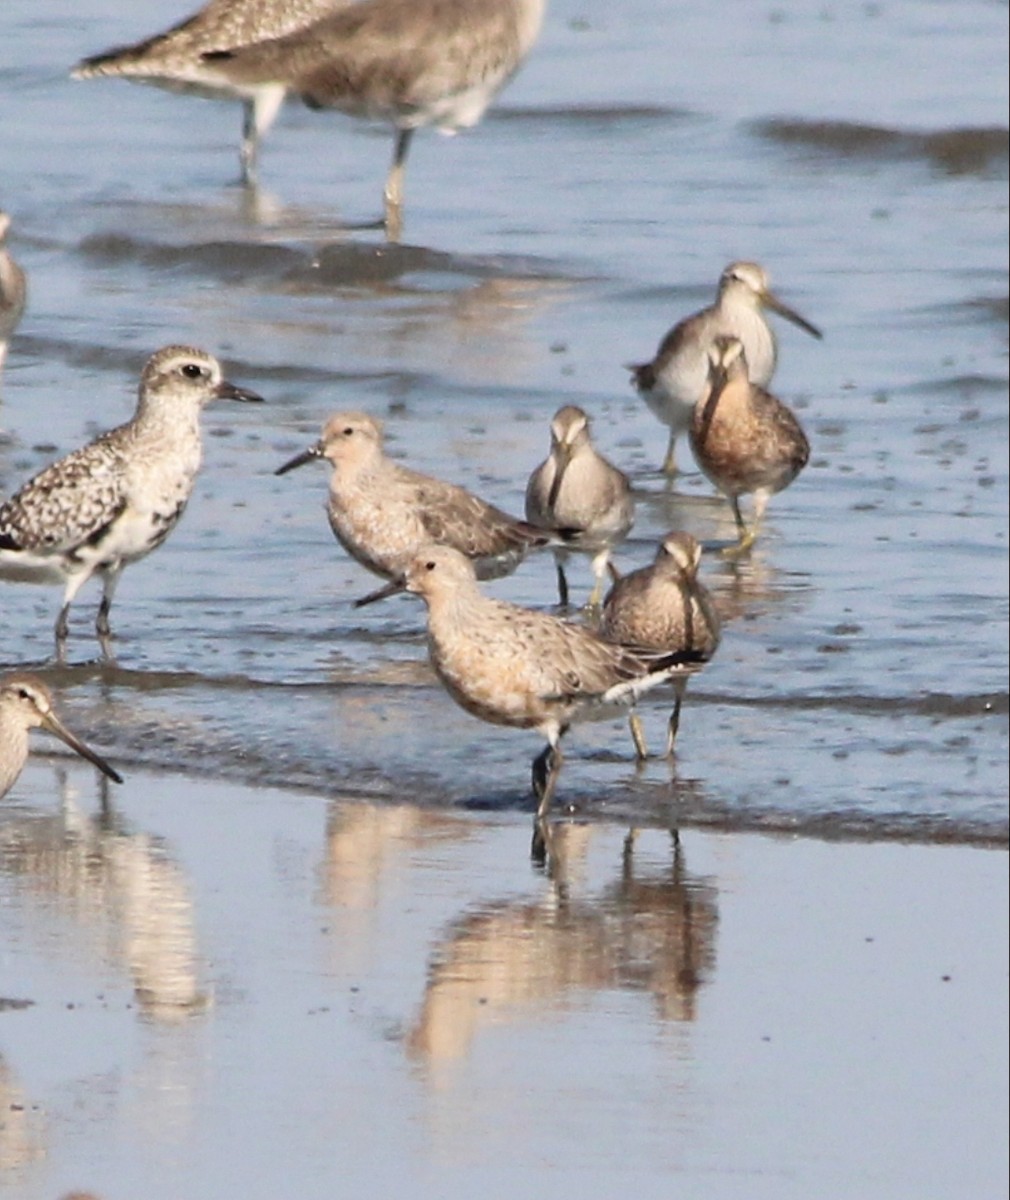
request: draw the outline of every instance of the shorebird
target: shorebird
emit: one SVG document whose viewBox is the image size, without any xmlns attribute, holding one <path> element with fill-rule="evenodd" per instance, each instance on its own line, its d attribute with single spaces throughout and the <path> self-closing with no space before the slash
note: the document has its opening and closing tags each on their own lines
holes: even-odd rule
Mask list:
<svg viewBox="0 0 1010 1200">
<path fill-rule="evenodd" d="M 24 271 L 12 257 L 6 242 L 11 223 L 9 214 L 0 210 L 0 372 L 3 367 L 7 354 L 9 341 L 22 318 L 26 301 L 26 277 Z"/>
<path fill-rule="evenodd" d="M 71 72 L 72 78 L 118 77 L 176 92 L 214 99 L 239 100 L 243 103 L 243 126 L 240 156 L 242 179 L 247 184 L 255 181 L 259 144 L 274 122 L 285 98 L 286 87 L 277 83 L 239 83 L 226 78 L 200 57 L 208 49 L 228 50 L 284 35 L 348 4 L 352 0 L 212 0 L 205 7 L 161 33 L 129 45 L 119 46 L 80 61 Z"/>
<path fill-rule="evenodd" d="M 564 528 L 566 545 L 554 547 L 560 603 L 567 608 L 569 595 L 565 564 L 570 553 L 576 551 L 591 555 L 594 585 L 588 604 L 590 609 L 598 608 L 603 588 L 603 576 L 609 565 L 612 548 L 628 534 L 634 520 L 634 504 L 628 477 L 595 450 L 591 440 L 589 416 L 580 408 L 569 404 L 556 411 L 551 423 L 551 448 L 548 458 L 533 471 L 527 485 L 525 506 L 526 518 L 531 524 L 550 529 Z"/>
<path fill-rule="evenodd" d="M 716 650 L 720 637 L 720 621 L 710 594 L 697 577 L 702 549 L 694 537 L 684 532 L 671 532 L 661 542 L 652 564 L 629 573 L 616 582 L 604 602 L 601 625 L 603 635 L 614 641 L 652 651 L 695 652 L 700 662 L 707 662 Z M 674 708 L 668 723 L 667 756 L 672 755 L 687 678 L 683 676 L 672 680 L 676 694 Z M 648 754 L 640 719 L 633 708 L 629 720 L 632 738 L 639 758 L 644 760 Z"/>
<path fill-rule="evenodd" d="M 59 738 L 78 754 L 92 763 L 114 782 L 123 783 L 122 778 L 108 763 L 67 728 L 55 712 L 51 692 L 41 680 L 31 675 L 20 674 L 0 678 L 0 799 L 7 793 L 16 781 L 26 762 L 29 750 L 29 731 L 35 728 L 43 729 Z"/>
<path fill-rule="evenodd" d="M 810 445 L 798 419 L 784 403 L 750 380 L 744 344 L 734 336 L 716 336 L 709 349 L 709 380 L 707 397 L 695 407 L 690 434 L 691 448 L 702 471 L 731 502 L 740 540 L 728 553 L 741 554 L 751 547 L 770 497 L 790 484 L 808 462 Z M 747 494 L 754 495 L 754 517 L 750 527 L 744 522 L 738 498 Z"/>
<path fill-rule="evenodd" d="M 359 0 L 351 6 L 317 20 L 288 35 L 237 49 L 223 44 L 203 55 L 204 63 L 239 85 L 272 85 L 297 94 L 310 109 L 337 109 L 349 115 L 387 121 L 395 128 L 394 154 L 384 191 L 384 223 L 391 238 L 400 236 L 405 164 L 414 130 L 432 124 L 445 134 L 476 125 L 495 95 L 518 69 L 539 35 L 546 0 Z"/>
<path fill-rule="evenodd" d="M 324 424 L 321 439 L 274 471 L 279 476 L 314 460 L 326 460 L 332 465 L 327 506 L 328 519 L 335 537 L 351 557 L 369 571 L 393 583 L 355 601 L 357 608 L 402 590 L 399 583 L 408 564 L 421 547 L 434 542 L 449 545 L 473 561 L 479 579 L 499 578 L 514 571 L 530 549 L 551 543 L 551 535 L 500 510 L 460 486 L 422 474 L 389 459 L 384 453 L 382 423 L 363 412 L 343 412 L 332 415 Z"/>
<path fill-rule="evenodd" d="M 538 802 L 537 819 L 542 820 L 550 807 L 563 760 L 559 742 L 572 724 L 632 703 L 639 694 L 676 676 L 689 673 L 697 656 L 691 653 L 655 654 L 631 649 L 607 640 L 587 627 L 541 611 L 527 609 L 485 596 L 479 589 L 471 562 L 450 546 L 424 546 L 407 566 L 402 587 L 422 598 L 427 605 L 429 652 L 433 667 L 451 697 L 468 712 L 492 724 L 537 730 L 548 742 L 532 765 L 532 784 Z"/>
<path fill-rule="evenodd" d="M 777 348 L 775 335 L 762 310 L 768 307 L 819 340 L 823 333 L 771 292 L 767 273 L 757 262 L 735 262 L 726 267 L 720 278 L 716 302 L 675 325 L 664 337 L 652 361 L 630 366 L 633 384 L 658 419 L 669 428 L 669 442 L 663 469 L 667 474 L 676 474 L 675 446 L 678 437 L 689 431 L 695 406 L 705 393 L 708 376 L 708 351 L 715 336 L 732 334 L 744 344 L 751 379 L 762 388 L 770 382 L 776 365 Z"/>
<path fill-rule="evenodd" d="M 0 577 L 16 581 L 65 584 L 64 596 L 55 627 L 57 659 L 64 659 L 70 605 L 82 585 L 95 573 L 102 577 L 103 591 L 95 628 L 105 657 L 110 657 L 109 614 L 116 585 L 125 566 L 145 556 L 164 541 L 184 513 L 202 457 L 199 417 L 203 406 L 216 398 L 258 402 L 262 398 L 223 379 L 218 360 L 201 350 L 172 344 L 157 351 L 147 362 L 141 375 L 137 408 L 133 419 L 43 469 L 0 507 Z"/>
</svg>

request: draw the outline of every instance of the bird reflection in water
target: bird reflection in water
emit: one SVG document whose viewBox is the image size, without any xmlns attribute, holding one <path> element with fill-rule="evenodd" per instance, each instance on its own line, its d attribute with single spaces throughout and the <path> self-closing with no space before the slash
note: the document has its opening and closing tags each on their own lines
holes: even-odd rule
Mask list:
<svg viewBox="0 0 1010 1200">
<path fill-rule="evenodd" d="M 142 1015 L 157 1021 L 170 1021 L 207 1008 L 210 999 L 202 988 L 190 883 L 163 843 L 152 834 L 131 830 L 116 812 L 109 798 L 107 781 L 102 778 L 100 812 L 92 817 L 80 809 L 63 769 L 58 769 L 61 805 L 57 813 L 19 811 L 0 822 L 0 874 L 20 884 L 20 898 L 35 902 L 39 915 L 55 914 L 73 921 L 77 934 L 77 951 L 83 960 L 128 973 Z"/>
<path fill-rule="evenodd" d="M 660 1022 L 691 1022 L 695 1018 L 698 993 L 714 971 L 718 917 L 717 892 L 712 879 L 691 875 L 684 866 L 684 852 L 677 838 L 672 839 L 670 863 L 658 870 L 652 861 L 647 868 L 637 865 L 633 837 L 626 841 L 616 877 L 597 892 L 585 891 L 582 873 L 590 827 L 560 822 L 551 829 L 551 887 L 540 897 L 486 904 L 458 919 L 432 955 L 423 1004 L 407 1040 L 410 1056 L 429 1067 L 465 1057 L 480 1029 L 570 1008 L 578 993 L 620 990 L 649 994 Z"/>
</svg>

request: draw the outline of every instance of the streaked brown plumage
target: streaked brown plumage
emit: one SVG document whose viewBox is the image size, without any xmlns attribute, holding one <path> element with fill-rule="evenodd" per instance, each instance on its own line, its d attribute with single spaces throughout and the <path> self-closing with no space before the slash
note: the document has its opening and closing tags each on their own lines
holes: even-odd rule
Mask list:
<svg viewBox="0 0 1010 1200">
<path fill-rule="evenodd" d="M 709 352 L 709 381 L 707 397 L 695 407 L 690 437 L 692 450 L 702 471 L 731 502 L 740 538 L 732 552 L 739 554 L 750 548 L 757 536 L 757 530 L 771 496 L 787 487 L 809 461 L 810 445 L 800 423 L 789 408 L 777 398 L 750 381 L 743 343 L 734 336 L 715 337 Z M 754 516 L 749 528 L 741 513 L 739 498 L 749 493 L 754 496 Z"/>
<path fill-rule="evenodd" d="M 625 644 L 655 651 L 694 652 L 703 663 L 714 655 L 720 639 L 720 621 L 712 598 L 697 576 L 702 550 L 695 538 L 684 532 L 671 532 L 662 540 L 652 564 L 629 573 L 615 584 L 604 602 L 601 630 L 606 637 Z M 675 705 L 668 724 L 667 755 L 672 754 L 687 680 L 685 676 L 672 680 L 676 692 Z M 633 709 L 629 719 L 632 736 L 639 759 L 647 758 L 647 749 L 638 714 Z"/>
</svg>

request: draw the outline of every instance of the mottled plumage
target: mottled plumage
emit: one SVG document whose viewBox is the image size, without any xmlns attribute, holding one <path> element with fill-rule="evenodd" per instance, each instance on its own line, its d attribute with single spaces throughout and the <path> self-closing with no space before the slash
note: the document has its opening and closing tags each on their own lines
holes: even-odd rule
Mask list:
<svg viewBox="0 0 1010 1200">
<path fill-rule="evenodd" d="M 271 82 L 252 84 L 232 82 L 200 57 L 207 50 L 228 50 L 290 33 L 344 6 L 353 0 L 212 0 L 205 7 L 161 33 L 129 45 L 120 46 L 82 60 L 72 71 L 72 78 L 117 77 L 153 85 L 171 91 L 214 99 L 241 100 L 244 106 L 243 137 L 240 156 L 243 178 L 248 182 L 254 178 L 259 141 L 266 135 L 284 101 L 285 86 Z"/>
<path fill-rule="evenodd" d="M 602 593 L 602 582 L 613 547 L 625 538 L 634 521 L 634 504 L 628 477 L 595 450 L 591 440 L 589 417 L 577 406 L 564 406 L 557 411 L 551 423 L 551 448 L 548 458 L 533 471 L 527 484 L 525 509 L 527 520 L 532 524 L 551 529 L 564 529 L 567 546 L 554 548 L 560 601 L 563 606 L 568 605 L 568 588 L 564 565 L 570 552 L 577 551 L 591 556 L 595 584 L 589 602 L 590 609 L 598 606 Z"/>
<path fill-rule="evenodd" d="M 551 539 L 545 532 L 511 516 L 459 486 L 416 472 L 388 458 L 384 453 L 382 427 L 377 420 L 362 412 L 343 412 L 328 418 L 318 442 L 280 467 L 278 475 L 317 459 L 325 459 L 332 464 L 327 511 L 333 533 L 350 556 L 371 572 L 389 580 L 400 580 L 407 565 L 421 547 L 430 543 L 447 544 L 473 560 L 478 577 L 490 580 L 513 572 L 532 547 L 546 545 Z M 362 599 L 359 604 L 383 597 L 390 589 L 382 589 Z"/>
<path fill-rule="evenodd" d="M 696 655 L 638 652 L 607 640 L 585 626 L 565 621 L 545 612 L 526 609 L 485 596 L 478 587 L 472 564 L 450 547 L 427 546 L 410 562 L 405 575 L 405 589 L 423 597 L 428 609 L 429 654 L 436 673 L 454 700 L 467 711 L 492 724 L 538 730 L 547 740 L 547 747 L 533 764 L 533 787 L 539 801 L 538 818 L 548 810 L 562 762 L 560 740 L 571 724 L 596 714 L 605 715 L 614 705 L 628 705 L 642 692 L 692 668 L 683 664 L 694 661 Z"/>
<path fill-rule="evenodd" d="M 740 537 L 734 552 L 740 553 L 752 546 L 770 496 L 788 486 L 809 461 L 810 445 L 800 424 L 788 406 L 750 380 L 743 342 L 733 336 L 717 336 L 709 349 L 710 372 L 707 398 L 696 406 L 690 436 L 693 453 L 704 474 L 730 500 Z M 754 495 L 754 517 L 750 528 L 745 524 L 738 501 L 745 494 Z"/>
<path fill-rule="evenodd" d="M 3 367 L 7 354 L 9 342 L 21 320 L 25 308 L 27 292 L 25 273 L 10 253 L 7 242 L 11 221 L 7 212 L 0 211 L 0 372 Z"/>
<path fill-rule="evenodd" d="M 694 652 L 702 662 L 709 660 L 717 648 L 720 636 L 720 621 L 711 596 L 697 577 L 702 548 L 691 534 L 672 531 L 661 543 L 652 564 L 629 573 L 615 583 L 604 603 L 600 630 L 611 640 L 653 651 Z M 685 677 L 673 680 L 676 693 L 675 705 L 668 726 L 667 755 L 671 754 L 679 725 L 680 710 L 687 681 Z M 634 742 L 639 758 L 648 757 L 640 720 L 634 710 L 629 719 Z"/>
<path fill-rule="evenodd" d="M 706 391 L 708 375 L 708 351 L 715 336 L 733 335 L 743 343 L 752 380 L 760 386 L 768 385 L 775 370 L 777 351 L 775 335 L 762 310 L 768 307 L 818 339 L 822 333 L 771 292 L 767 274 L 757 262 L 734 262 L 722 272 L 715 303 L 678 323 L 665 336 L 651 362 L 631 366 L 632 381 L 654 415 L 671 430 L 664 469 L 668 474 L 676 473 L 675 444 L 678 437 L 690 429 L 694 407 Z"/>
<path fill-rule="evenodd" d="M 137 409 L 132 419 L 42 470 L 0 507 L 0 578 L 18 581 L 65 584 L 64 599 L 55 628 L 57 655 L 63 657 L 69 608 L 79 588 L 96 572 L 103 578 L 103 595 L 95 628 L 107 654 L 108 614 L 121 570 L 161 544 L 178 521 L 189 498 L 202 456 L 199 416 L 204 404 L 216 399 L 257 400 L 261 397 L 223 380 L 219 363 L 205 352 L 185 346 L 167 346 L 152 355 L 141 376 Z"/>
<path fill-rule="evenodd" d="M 416 129 L 430 124 L 447 133 L 477 124 L 491 100 L 520 66 L 539 34 L 546 0 L 361 0 L 349 8 L 325 17 L 293 33 L 241 49 L 223 46 L 203 56 L 206 63 L 237 83 L 276 84 L 299 95 L 312 108 L 333 108 L 353 116 L 388 121 L 397 131 L 393 162 L 385 187 L 385 223 L 392 236 L 398 236 L 402 217 L 403 174 L 411 136 Z"/>
<path fill-rule="evenodd" d="M 106 775 L 117 783 L 122 783 L 121 777 L 109 764 L 68 729 L 54 711 L 52 696 L 45 684 L 36 677 L 24 674 L 0 678 L 0 799 L 7 793 L 16 781 L 24 766 L 29 752 L 29 731 L 35 728 L 44 729 L 62 740 L 77 753 L 94 764 Z"/>
</svg>

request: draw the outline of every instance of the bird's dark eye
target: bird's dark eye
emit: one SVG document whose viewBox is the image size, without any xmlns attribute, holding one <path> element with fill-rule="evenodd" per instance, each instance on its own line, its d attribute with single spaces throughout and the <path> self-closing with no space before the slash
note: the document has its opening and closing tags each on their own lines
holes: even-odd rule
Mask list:
<svg viewBox="0 0 1010 1200">
<path fill-rule="evenodd" d="M 203 369 L 198 364 L 192 363 L 187 363 L 182 366 L 181 371 L 184 376 L 190 379 L 197 379 L 202 377 L 204 373 Z"/>
<path fill-rule="evenodd" d="M 348 426 L 343 429 L 343 435 L 346 437 L 352 436 L 355 431 L 353 427 Z"/>
<path fill-rule="evenodd" d="M 431 571 L 435 570 L 436 566 L 435 561 L 430 560 L 425 563 L 425 568 L 427 571 Z"/>
</svg>

